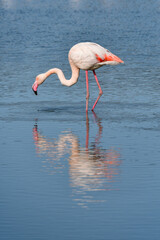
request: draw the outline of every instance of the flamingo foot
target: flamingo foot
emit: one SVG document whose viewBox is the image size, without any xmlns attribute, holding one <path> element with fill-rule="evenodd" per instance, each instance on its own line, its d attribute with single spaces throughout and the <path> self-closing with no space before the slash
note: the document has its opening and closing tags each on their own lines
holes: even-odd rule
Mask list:
<svg viewBox="0 0 160 240">
<path fill-rule="evenodd" d="M 93 70 L 93 73 L 95 77 L 95 79 L 97 83 L 99 90 L 99 95 L 96 100 L 92 108 L 92 111 L 94 111 L 94 109 L 99 100 L 103 93 L 103 92 L 99 83 L 98 79 L 96 75 L 95 70 Z"/>
<path fill-rule="evenodd" d="M 99 95 L 92 108 L 92 111 L 94 111 L 94 109 L 97 103 L 100 98 L 100 95 Z"/>
<path fill-rule="evenodd" d="M 32 89 L 36 96 L 37 95 L 38 95 L 37 91 L 38 85 L 38 84 L 39 83 L 35 82 L 32 87 Z"/>
<path fill-rule="evenodd" d="M 104 92 L 100 91 L 99 95 L 96 100 L 92 108 L 93 113 L 94 111 L 94 109 L 99 100 L 103 93 Z"/>
</svg>

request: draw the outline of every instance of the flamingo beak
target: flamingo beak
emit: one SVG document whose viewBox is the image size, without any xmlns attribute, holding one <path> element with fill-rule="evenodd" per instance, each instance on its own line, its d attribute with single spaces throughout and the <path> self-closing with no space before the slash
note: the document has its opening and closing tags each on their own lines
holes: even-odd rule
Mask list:
<svg viewBox="0 0 160 240">
<path fill-rule="evenodd" d="M 115 61 L 119 63 L 124 63 L 124 61 L 123 61 L 118 57 L 115 55 L 111 53 L 108 57 L 107 55 L 107 61 Z"/>
<path fill-rule="evenodd" d="M 38 95 L 37 91 L 34 91 L 33 87 L 32 89 L 36 96 L 37 95 Z"/>
<path fill-rule="evenodd" d="M 36 96 L 37 94 L 38 82 L 37 84 L 36 80 L 32 87 L 32 89 Z"/>
</svg>

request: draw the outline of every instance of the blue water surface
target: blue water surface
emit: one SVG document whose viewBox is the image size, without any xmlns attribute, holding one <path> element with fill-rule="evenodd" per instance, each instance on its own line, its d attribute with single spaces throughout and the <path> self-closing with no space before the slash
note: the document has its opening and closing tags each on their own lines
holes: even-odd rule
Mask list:
<svg viewBox="0 0 160 240">
<path fill-rule="evenodd" d="M 0 223 L 0 239 L 5 240 L 34 239 L 83 240 L 159 240 L 160 232 L 160 207 L 159 203 L 160 195 L 160 151 L 159 147 L 160 135 L 160 37 L 160 1 L 138 0 L 99 0 L 95 1 L 87 0 L 45 0 L 0 0 L 0 151 L 0 210 L 1 214 Z M 88 116 L 85 111 L 86 94 L 85 72 L 81 71 L 78 83 L 70 88 L 62 86 L 55 75 L 51 76 L 38 90 L 38 96 L 34 95 L 31 88 L 36 76 L 52 68 L 57 67 L 62 69 L 67 79 L 72 75 L 68 61 L 68 51 L 74 44 L 86 41 L 97 42 L 124 60 L 125 64 L 116 66 L 105 66 L 96 71 L 103 93 L 94 112 L 90 111 L 98 95 L 98 88 L 92 72 L 89 72 L 89 83 L 90 95 Z"/>
</svg>

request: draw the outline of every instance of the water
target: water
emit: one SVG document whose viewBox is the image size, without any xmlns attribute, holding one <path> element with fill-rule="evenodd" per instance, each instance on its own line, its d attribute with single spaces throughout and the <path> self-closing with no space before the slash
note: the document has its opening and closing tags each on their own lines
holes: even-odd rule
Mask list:
<svg viewBox="0 0 160 240">
<path fill-rule="evenodd" d="M 159 239 L 160 211 L 159 203 L 160 193 L 160 152 L 159 148 L 160 130 L 160 86 L 159 82 L 160 42 L 159 38 L 160 30 L 160 1 L 97 0 L 99 1 L 83 0 L 36 1 L 30 0 L 0 0 L 0 7 L 0 114 L 0 144 L 1 148 L 0 167 L 1 196 L 0 201 L 0 239 L 77 239 L 142 240 Z M 85 113 L 85 72 L 81 71 L 78 83 L 71 88 L 63 87 L 56 76 L 52 76 L 39 89 L 39 96 L 35 96 L 31 89 L 36 75 L 54 67 L 63 68 L 66 78 L 70 78 L 70 68 L 67 55 L 70 48 L 75 44 L 82 41 L 91 41 L 96 42 L 107 48 L 125 61 L 124 65 L 103 67 L 96 71 L 104 93 L 95 109 L 95 113 L 89 112 L 87 117 Z M 89 77 L 90 94 L 89 109 L 91 109 L 99 91 L 91 71 Z"/>
</svg>

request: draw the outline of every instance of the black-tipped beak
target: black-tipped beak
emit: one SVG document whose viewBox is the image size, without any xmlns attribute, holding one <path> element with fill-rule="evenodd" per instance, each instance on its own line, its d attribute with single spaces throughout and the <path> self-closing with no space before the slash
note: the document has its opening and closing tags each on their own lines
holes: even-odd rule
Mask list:
<svg viewBox="0 0 160 240">
<path fill-rule="evenodd" d="M 35 91 L 32 87 L 32 89 L 36 96 L 37 95 L 38 95 L 37 91 Z"/>
</svg>

